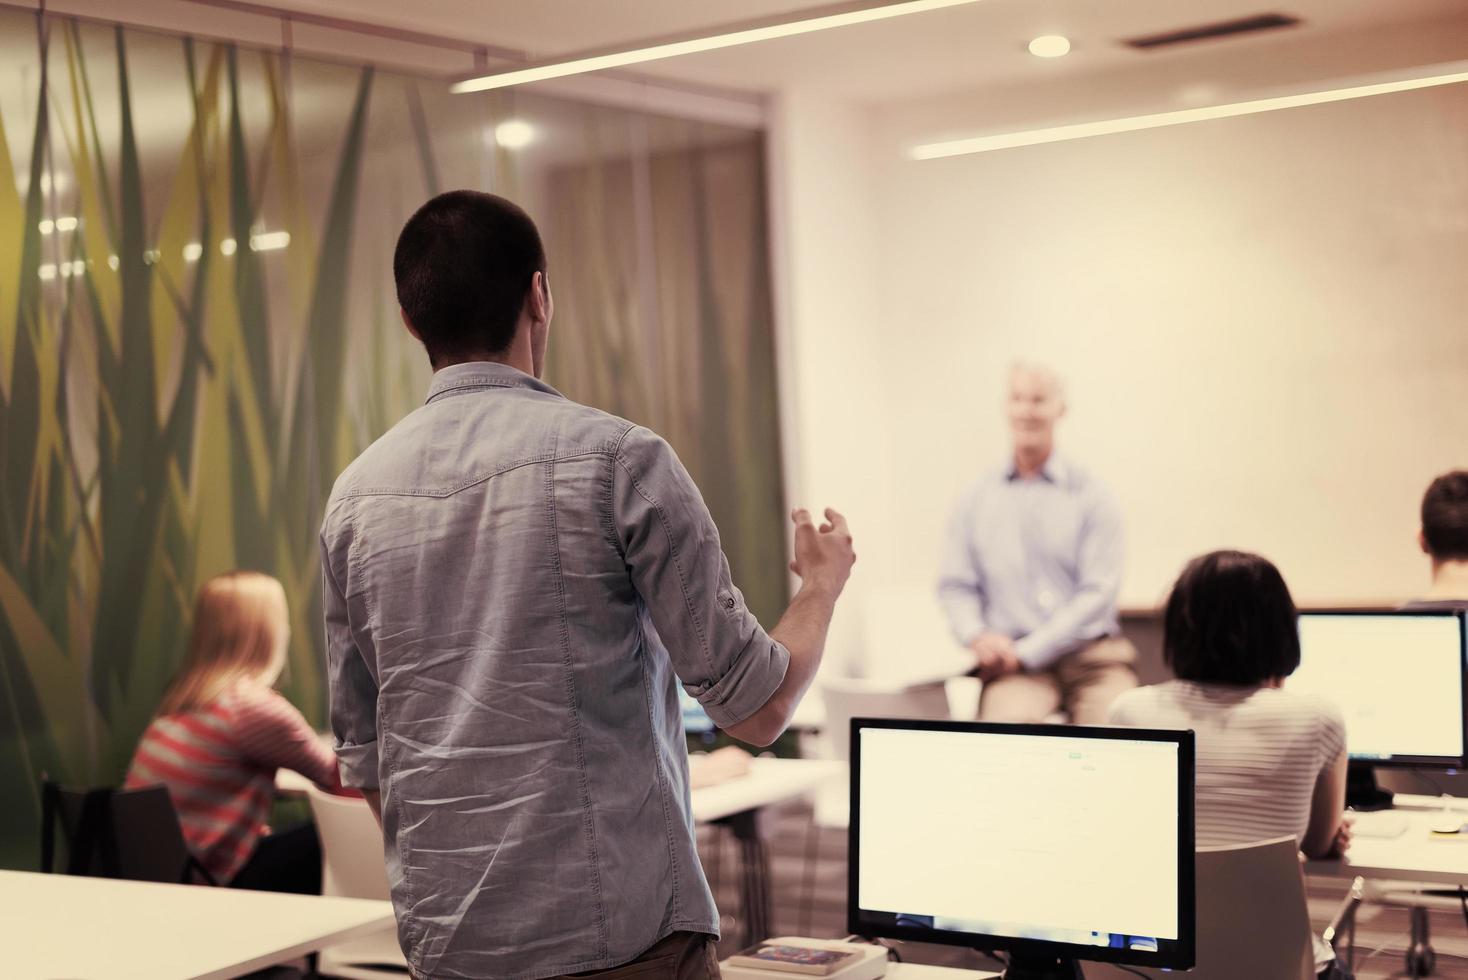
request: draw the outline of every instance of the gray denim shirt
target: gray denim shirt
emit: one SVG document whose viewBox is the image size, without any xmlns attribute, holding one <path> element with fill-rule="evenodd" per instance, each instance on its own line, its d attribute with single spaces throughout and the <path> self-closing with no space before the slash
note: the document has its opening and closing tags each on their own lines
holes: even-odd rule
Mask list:
<svg viewBox="0 0 1468 980">
<path fill-rule="evenodd" d="M 677 680 L 722 727 L 740 722 L 762 706 L 784 678 L 789 653 L 763 631 L 733 584 L 716 528 L 696 487 L 667 442 L 645 428 L 581 405 L 507 365 L 469 362 L 436 373 L 426 402 L 365 451 L 337 480 L 321 530 L 331 721 L 344 783 L 382 790 L 386 861 L 402 946 L 417 975 L 438 978 L 535 978 L 620 965 L 675 930 L 718 934 L 718 917 L 695 847 Z"/>
</svg>

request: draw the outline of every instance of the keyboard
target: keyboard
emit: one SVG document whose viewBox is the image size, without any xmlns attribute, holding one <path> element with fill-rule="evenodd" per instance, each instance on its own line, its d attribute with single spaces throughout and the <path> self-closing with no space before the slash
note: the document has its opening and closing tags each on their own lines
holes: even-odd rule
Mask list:
<svg viewBox="0 0 1468 980">
<path fill-rule="evenodd" d="M 1408 827 L 1408 820 L 1405 815 L 1388 811 L 1356 813 L 1352 828 L 1353 836 L 1363 838 L 1389 839 L 1398 837 L 1405 833 Z"/>
</svg>

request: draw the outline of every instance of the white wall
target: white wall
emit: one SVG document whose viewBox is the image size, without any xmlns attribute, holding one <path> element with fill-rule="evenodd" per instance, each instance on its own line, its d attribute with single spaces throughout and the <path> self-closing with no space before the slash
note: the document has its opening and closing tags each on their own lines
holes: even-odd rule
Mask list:
<svg viewBox="0 0 1468 980">
<path fill-rule="evenodd" d="M 888 421 L 889 379 L 874 354 L 881 333 L 875 169 L 868 114 L 859 107 L 814 92 L 785 92 L 772 107 L 770 137 L 772 227 L 788 497 L 792 506 L 807 506 L 819 522 L 821 509 L 831 505 L 848 516 L 852 527 L 859 561 L 832 629 L 827 658 L 829 667 L 840 672 L 860 671 L 860 610 L 874 570 L 891 565 L 889 491 L 896 477 L 886 462 L 893 430 Z"/>
<path fill-rule="evenodd" d="M 1255 549 L 1277 561 L 1301 603 L 1374 602 L 1401 599 L 1422 588 L 1427 571 L 1414 543 L 1419 498 L 1431 476 L 1468 460 L 1468 87 L 1457 87 L 924 163 L 902 159 L 924 105 L 789 113 L 776 130 L 800 151 L 785 162 L 783 203 L 790 343 L 791 457 L 800 490 L 849 501 L 882 566 L 865 566 L 856 604 L 885 591 L 930 589 L 948 506 L 963 484 L 1007 451 L 999 404 L 1004 368 L 1016 356 L 1051 361 L 1068 377 L 1073 412 L 1060 431 L 1063 449 L 1104 476 L 1122 500 L 1130 531 L 1124 605 L 1157 604 L 1187 557 L 1219 546 Z"/>
<path fill-rule="evenodd" d="M 1018 356 L 1053 361 L 1069 379 L 1074 413 L 1061 431 L 1064 447 L 1105 476 L 1120 497 L 1129 523 L 1130 558 L 1122 601 L 1133 606 L 1154 603 L 1189 556 L 1223 545 L 1258 550 L 1275 559 L 1303 602 L 1372 601 L 1408 596 L 1422 586 L 1425 569 L 1413 543 L 1417 502 L 1431 476 L 1468 459 L 1468 88 L 1458 87 L 918 164 L 889 154 L 882 193 L 882 263 L 894 287 L 886 292 L 888 320 L 914 323 L 922 342 L 901 347 L 903 372 L 925 377 L 894 422 L 907 433 L 895 461 L 934 508 L 1005 447 L 996 400 L 1004 366 Z M 909 537 L 899 560 L 919 576 L 939 546 L 941 524 L 929 519 Z M 878 142 L 890 149 L 902 140 L 900 107 L 877 119 Z"/>
</svg>

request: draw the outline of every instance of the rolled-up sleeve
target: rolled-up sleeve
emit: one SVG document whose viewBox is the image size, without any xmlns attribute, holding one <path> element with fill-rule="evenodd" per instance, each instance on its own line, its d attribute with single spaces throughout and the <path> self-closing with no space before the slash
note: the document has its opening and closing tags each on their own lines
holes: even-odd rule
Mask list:
<svg viewBox="0 0 1468 980">
<path fill-rule="evenodd" d="M 734 586 L 716 527 L 700 493 L 676 454 L 665 441 L 645 428 L 634 427 L 625 434 L 616 451 L 613 472 L 612 519 L 631 579 L 648 611 L 683 686 L 701 704 L 715 724 L 726 729 L 748 718 L 765 704 L 783 680 L 790 660 L 788 651 L 770 637 L 747 608 L 742 593 Z"/>
<path fill-rule="evenodd" d="M 350 537 L 329 515 L 320 536 L 322 567 L 322 599 L 325 627 L 330 721 L 342 785 L 373 790 L 379 786 L 377 723 L 378 686 L 357 642 L 346 592 Z"/>
</svg>

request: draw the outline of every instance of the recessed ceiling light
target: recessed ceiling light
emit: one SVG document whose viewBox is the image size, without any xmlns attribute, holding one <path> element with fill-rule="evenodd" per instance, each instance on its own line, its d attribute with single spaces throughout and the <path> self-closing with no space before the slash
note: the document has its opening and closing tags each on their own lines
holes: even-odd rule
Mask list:
<svg viewBox="0 0 1468 980">
<path fill-rule="evenodd" d="M 521 149 L 536 140 L 537 132 L 534 126 L 522 120 L 512 119 L 499 123 L 494 130 L 494 139 L 497 145 L 506 149 Z"/>
<path fill-rule="evenodd" d="M 1029 42 L 1028 49 L 1032 55 L 1043 58 L 1056 58 L 1064 56 L 1071 51 L 1071 43 L 1068 38 L 1060 35 L 1044 35 L 1035 38 Z"/>
</svg>

